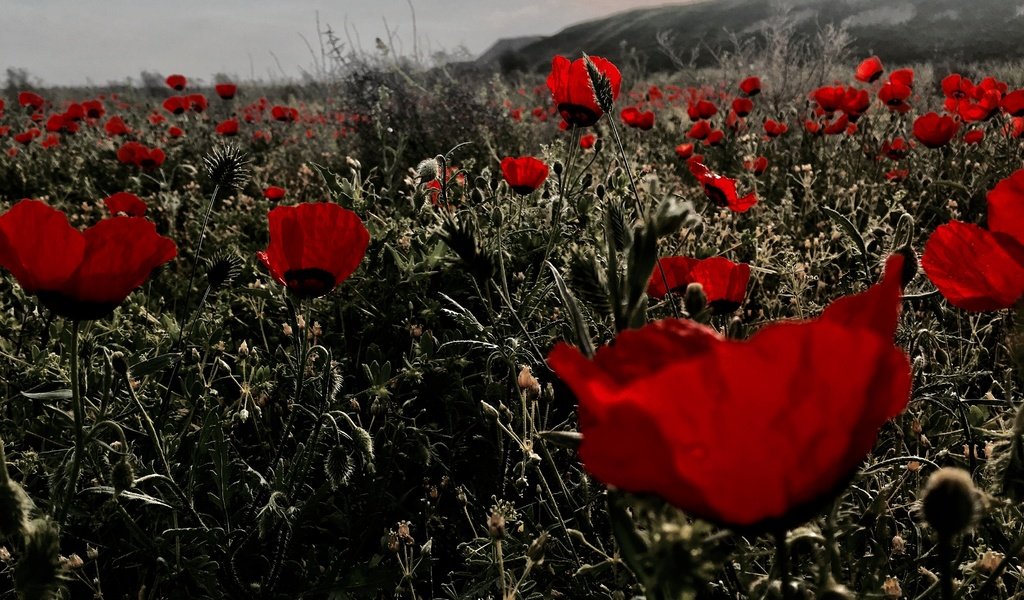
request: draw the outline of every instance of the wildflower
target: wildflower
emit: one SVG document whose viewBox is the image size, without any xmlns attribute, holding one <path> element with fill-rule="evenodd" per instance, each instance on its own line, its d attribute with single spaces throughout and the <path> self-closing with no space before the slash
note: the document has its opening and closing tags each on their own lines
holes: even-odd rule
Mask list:
<svg viewBox="0 0 1024 600">
<path fill-rule="evenodd" d="M 762 87 L 762 83 L 759 77 L 751 76 L 744 79 L 739 85 L 739 87 L 744 96 L 750 97 L 759 94 Z"/>
<path fill-rule="evenodd" d="M 736 190 L 736 180 L 719 175 L 711 171 L 701 162 L 690 161 L 690 167 L 691 172 L 702 186 L 707 197 L 717 206 L 727 208 L 735 212 L 745 212 L 757 203 L 756 195 L 752 192 L 740 198 Z"/>
<path fill-rule="evenodd" d="M 643 130 L 649 130 L 653 127 L 655 116 L 652 111 L 641 111 L 635 107 L 628 107 L 621 112 L 621 117 L 623 121 L 627 126 Z"/>
<path fill-rule="evenodd" d="M 165 81 L 166 85 L 172 89 L 178 91 L 182 91 L 187 87 L 187 81 L 184 75 L 178 74 L 174 74 L 167 77 Z"/>
<path fill-rule="evenodd" d="M 518 158 L 506 157 L 501 162 L 501 168 L 504 179 L 515 193 L 522 195 L 529 194 L 541 187 L 548 176 L 549 171 L 547 165 L 541 161 L 531 156 L 523 156 Z"/>
<path fill-rule="evenodd" d="M 118 192 L 104 199 L 104 203 L 111 214 L 115 215 L 122 213 L 130 217 L 142 217 L 145 215 L 147 208 L 146 204 L 136 195 L 128 192 Z"/>
<path fill-rule="evenodd" d="M 960 126 L 951 116 L 940 116 L 936 113 L 930 112 L 915 119 L 913 126 L 913 133 L 916 139 L 928 148 L 938 148 L 948 143 L 956 134 Z"/>
<path fill-rule="evenodd" d="M 881 61 L 877 56 L 872 56 L 860 62 L 855 71 L 855 78 L 860 81 L 867 83 L 872 83 L 882 76 L 884 70 Z"/>
<path fill-rule="evenodd" d="M 555 56 L 552 62 L 552 68 L 547 80 L 547 85 L 550 90 L 558 112 L 568 124 L 580 127 L 586 127 L 594 125 L 604 113 L 598 102 L 586 65 L 585 59 L 570 60 L 562 56 Z M 600 74 L 607 78 L 613 101 L 618 97 L 621 84 L 621 74 L 614 64 L 602 57 L 592 56 L 588 58 Z"/>
<path fill-rule="evenodd" d="M 237 85 L 229 82 L 224 82 L 215 85 L 215 92 L 222 100 L 230 100 L 234 98 L 237 92 Z"/>
<path fill-rule="evenodd" d="M 742 263 L 735 263 L 721 257 L 698 259 L 681 256 L 660 258 L 649 280 L 647 292 L 651 297 L 659 299 L 671 292 L 678 292 L 686 290 L 688 285 L 696 283 L 701 285 L 707 302 L 716 314 L 725 314 L 736 310 L 743 301 L 750 273 L 749 265 Z"/>
<path fill-rule="evenodd" d="M 286 189 L 278 186 L 271 185 L 271 186 L 266 187 L 263 191 L 264 198 L 271 201 L 278 201 L 282 199 L 286 194 Z"/>
</svg>

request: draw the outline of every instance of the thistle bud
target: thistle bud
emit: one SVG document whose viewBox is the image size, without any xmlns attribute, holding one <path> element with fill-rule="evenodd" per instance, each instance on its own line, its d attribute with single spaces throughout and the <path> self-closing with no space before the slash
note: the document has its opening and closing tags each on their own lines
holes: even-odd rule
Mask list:
<svg viewBox="0 0 1024 600">
<path fill-rule="evenodd" d="M 212 181 L 217 185 L 229 187 L 239 188 L 247 181 L 249 174 L 248 167 L 251 161 L 241 149 L 232 145 L 226 145 L 215 148 L 208 156 L 204 157 L 203 161 Z"/>
<path fill-rule="evenodd" d="M 561 176 L 564 168 L 562 163 L 559 161 L 555 161 L 552 166 L 552 172 L 557 176 Z"/>
<path fill-rule="evenodd" d="M 687 312 L 691 317 L 695 317 L 703 311 L 707 304 L 707 298 L 702 285 L 695 282 L 689 284 L 686 289 L 683 298 L 684 306 Z"/>
<path fill-rule="evenodd" d="M 417 175 L 421 182 L 425 182 L 435 180 L 438 174 L 439 168 L 437 160 L 433 158 L 429 158 L 422 161 L 417 165 L 416 169 Z"/>
<path fill-rule="evenodd" d="M 928 480 L 922 493 L 921 507 L 925 520 L 937 533 L 940 539 L 951 539 L 967 530 L 970 526 L 976 514 L 977 492 L 969 473 L 960 468 L 945 467 L 934 473 Z"/>
</svg>

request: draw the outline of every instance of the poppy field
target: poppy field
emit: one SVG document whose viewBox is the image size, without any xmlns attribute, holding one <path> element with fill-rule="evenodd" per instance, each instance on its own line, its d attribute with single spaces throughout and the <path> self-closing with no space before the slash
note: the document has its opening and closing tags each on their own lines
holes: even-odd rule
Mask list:
<svg viewBox="0 0 1024 600">
<path fill-rule="evenodd" d="M 365 64 L 324 85 L 205 84 L 176 73 L 161 88 L 10 90 L 0 101 L 0 367 L 0 598 L 651 599 L 990 599 L 1024 595 L 1024 412 L 1019 411 L 1024 342 L 1018 309 L 1024 290 L 1024 75 L 1010 65 L 975 65 L 950 73 L 929 65 L 888 65 L 874 55 L 795 75 L 718 69 L 650 76 L 632 62 L 585 55 L 554 57 L 545 73 L 512 75 Z"/>
</svg>

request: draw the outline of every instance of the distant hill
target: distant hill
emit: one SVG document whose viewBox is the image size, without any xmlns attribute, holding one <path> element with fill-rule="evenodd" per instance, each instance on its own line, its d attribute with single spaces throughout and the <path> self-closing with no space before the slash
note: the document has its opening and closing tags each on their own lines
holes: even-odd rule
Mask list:
<svg viewBox="0 0 1024 600">
<path fill-rule="evenodd" d="M 811 35 L 827 24 L 844 24 L 854 40 L 851 50 L 858 56 L 876 53 L 886 62 L 907 63 L 922 61 L 956 62 L 1024 57 L 1024 0 L 789 0 L 791 18 L 798 22 L 796 35 Z M 729 32 L 756 36 L 767 21 L 779 14 L 775 3 L 762 0 L 700 0 L 692 3 L 633 10 L 572 26 L 550 36 L 533 39 L 502 40 L 479 58 L 478 64 L 500 64 L 503 68 L 544 69 L 554 54 L 578 55 L 581 50 L 613 59 L 621 58 L 624 44 L 644 54 L 651 70 L 671 69 L 671 61 L 659 50 L 656 38 L 659 32 L 669 31 L 688 57 L 689 47 L 703 44 L 712 48 L 729 46 Z M 697 65 L 712 63 L 712 53 L 704 49 L 698 56 Z"/>
</svg>

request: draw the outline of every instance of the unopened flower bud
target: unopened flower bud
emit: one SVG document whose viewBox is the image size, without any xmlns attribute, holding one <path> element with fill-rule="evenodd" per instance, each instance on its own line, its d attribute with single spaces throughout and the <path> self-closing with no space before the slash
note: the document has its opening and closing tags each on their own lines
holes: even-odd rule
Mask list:
<svg viewBox="0 0 1024 600">
<path fill-rule="evenodd" d="M 122 352 L 118 351 L 112 353 L 110 357 L 111 365 L 114 371 L 119 375 L 126 378 L 129 378 L 129 366 L 126 357 Z"/>
<path fill-rule="evenodd" d="M 707 303 L 707 298 L 702 285 L 695 282 L 689 284 L 685 291 L 683 299 L 685 308 L 687 312 L 691 317 L 695 317 L 703 311 Z"/>
<path fill-rule="evenodd" d="M 940 539 L 951 539 L 969 528 L 976 514 L 977 492 L 969 473 L 960 468 L 945 467 L 934 473 L 928 480 L 922 493 L 922 510 L 925 520 L 937 533 Z"/>
<path fill-rule="evenodd" d="M 487 525 L 489 534 L 492 539 L 500 540 L 504 538 L 506 534 L 506 523 L 505 518 L 502 514 L 495 510 L 489 516 Z"/>
<path fill-rule="evenodd" d="M 416 169 L 417 175 L 421 181 L 431 181 L 437 178 L 439 168 L 438 163 L 434 158 L 422 160 L 417 166 Z"/>
<path fill-rule="evenodd" d="M 131 465 L 126 459 L 123 458 L 113 465 L 111 476 L 111 481 L 115 492 L 119 492 L 127 490 L 133 487 L 135 479 L 134 475 L 134 471 Z"/>
<path fill-rule="evenodd" d="M 544 556 L 545 547 L 549 537 L 548 531 L 544 531 L 531 543 L 527 551 L 527 557 L 536 564 L 543 560 Z"/>
<path fill-rule="evenodd" d="M 518 375 L 517 380 L 518 387 L 525 394 L 528 399 L 533 400 L 537 399 L 540 395 L 541 391 L 541 387 L 539 382 L 533 375 L 530 367 L 524 365 Z"/>
</svg>

